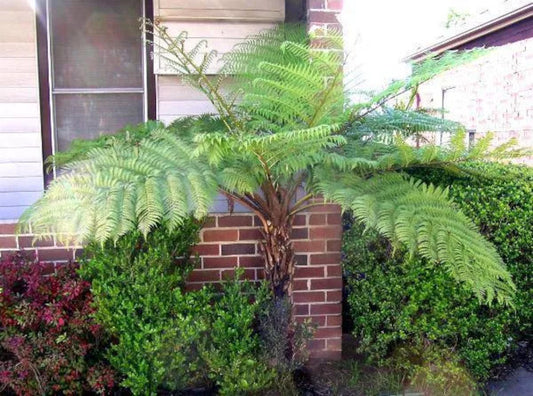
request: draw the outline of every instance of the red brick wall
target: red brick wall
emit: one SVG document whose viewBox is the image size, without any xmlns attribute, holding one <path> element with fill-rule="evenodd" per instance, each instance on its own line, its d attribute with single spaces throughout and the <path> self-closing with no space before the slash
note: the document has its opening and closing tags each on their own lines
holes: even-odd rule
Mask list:
<svg viewBox="0 0 533 396">
<path fill-rule="evenodd" d="M 318 327 L 311 346 L 312 356 L 316 357 L 336 359 L 340 357 L 341 348 L 342 274 L 340 263 L 341 255 L 340 251 L 342 231 L 340 209 L 334 205 L 325 205 L 312 208 L 309 212 L 296 216 L 292 235 L 298 264 L 295 273 L 293 299 L 296 319 L 302 321 L 310 318 Z M 200 287 L 205 283 L 219 282 L 228 276 L 232 276 L 234 267 L 243 267 L 249 279 L 258 280 L 263 278 L 263 263 L 260 253 L 259 241 L 261 237 L 259 231 L 259 221 L 251 214 L 215 214 L 201 232 L 201 241 L 195 250 L 201 255 L 200 266 L 190 275 L 189 286 L 193 288 Z"/>
</svg>

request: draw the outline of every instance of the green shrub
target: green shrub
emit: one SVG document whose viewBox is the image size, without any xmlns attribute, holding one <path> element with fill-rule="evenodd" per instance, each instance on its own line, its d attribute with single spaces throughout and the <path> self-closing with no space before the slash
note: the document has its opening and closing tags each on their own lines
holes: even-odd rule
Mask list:
<svg viewBox="0 0 533 396">
<path fill-rule="evenodd" d="M 516 310 L 507 307 L 479 305 L 478 301 L 466 287 L 455 282 L 443 267 L 431 265 L 425 260 L 410 256 L 401 249 L 394 250 L 388 242 L 371 231 L 364 232 L 360 225 L 355 225 L 344 235 L 345 268 L 349 290 L 348 301 L 354 325 L 354 334 L 360 338 L 360 352 L 366 353 L 372 362 L 386 364 L 398 349 L 432 344 L 438 347 L 453 350 L 476 379 L 486 379 L 494 366 L 505 362 L 515 343 L 524 339 L 531 340 L 531 322 L 533 310 L 530 303 L 533 291 L 530 274 L 533 233 L 530 223 L 533 213 L 533 204 L 531 199 L 533 172 L 526 168 L 489 164 L 466 164 L 465 169 L 472 173 L 483 171 L 484 176 L 461 176 L 441 171 L 414 175 L 438 185 L 451 185 L 450 194 L 461 209 L 475 221 L 487 238 L 495 244 L 513 276 L 518 289 L 515 301 Z"/>
<path fill-rule="evenodd" d="M 120 238 L 116 243 L 109 242 L 103 246 L 92 244 L 85 249 L 89 258 L 82 262 L 82 276 L 91 281 L 95 304 L 97 308 L 96 317 L 116 338 L 116 343 L 111 347 L 108 356 L 113 367 L 125 376 L 122 385 L 131 389 L 134 394 L 153 395 L 160 386 L 171 390 L 179 389 L 196 380 L 195 374 L 199 372 L 197 355 L 192 349 L 206 323 L 194 320 L 208 304 L 209 298 L 205 291 L 188 296 L 182 291 L 186 276 L 192 267 L 188 260 L 190 247 L 197 241 L 199 225 L 192 221 L 187 221 L 176 231 L 170 232 L 163 228 L 156 229 L 145 238 L 137 231 Z M 176 263 L 181 259 L 182 265 Z"/>
<path fill-rule="evenodd" d="M 258 291 L 248 281 L 239 281 L 243 271 L 237 271 L 234 280 L 225 282 L 221 296 L 214 296 L 211 308 L 208 312 L 208 327 L 200 343 L 200 353 L 208 368 L 210 378 L 218 385 L 220 394 L 227 395 L 233 395 L 259 391 L 270 387 L 275 377 L 275 371 L 267 365 L 261 347 L 259 335 L 254 331 L 254 324 L 262 306 L 269 297 L 266 285 L 261 286 Z"/>
<path fill-rule="evenodd" d="M 152 230 L 145 239 L 139 232 L 129 233 L 114 243 L 108 243 L 103 246 L 92 244 L 87 247 L 81 271 L 83 277 L 92 282 L 97 320 L 113 334 L 116 340 L 108 352 L 108 358 L 115 369 L 123 375 L 122 385 L 129 388 L 135 395 L 154 395 L 159 390 L 179 391 L 191 387 L 217 387 L 221 395 L 255 392 L 272 387 L 277 370 L 268 363 L 259 334 L 256 330 L 258 318 L 271 297 L 265 284 L 259 287 L 240 279 L 242 271 L 236 271 L 235 279 L 225 282 L 219 291 L 205 287 L 197 291 L 184 292 L 185 281 L 193 266 L 187 258 L 191 247 L 197 240 L 199 225 L 190 219 L 173 233 L 162 227 Z"/>
</svg>

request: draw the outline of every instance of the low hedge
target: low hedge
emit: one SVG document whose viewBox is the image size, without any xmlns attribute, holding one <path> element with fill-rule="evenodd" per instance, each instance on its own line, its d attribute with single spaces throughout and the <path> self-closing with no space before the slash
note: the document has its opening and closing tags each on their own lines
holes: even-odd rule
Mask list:
<svg viewBox="0 0 533 396">
<path fill-rule="evenodd" d="M 459 208 L 479 226 L 481 231 L 497 248 L 512 275 L 517 287 L 514 309 L 510 307 L 481 305 L 466 287 L 455 282 L 443 267 L 433 265 L 418 257 L 411 258 L 403 251 L 393 251 L 389 243 L 374 232 L 366 232 L 358 225 L 347 219 L 348 230 L 344 236 L 344 265 L 347 282 L 349 310 L 353 321 L 354 333 L 360 340 L 359 352 L 365 353 L 372 363 L 387 364 L 393 362 L 398 350 L 420 350 L 421 346 L 428 345 L 453 351 L 477 380 L 486 380 L 496 366 L 506 362 L 518 342 L 532 340 L 533 292 L 531 273 L 533 230 L 530 223 L 533 216 L 533 203 L 531 196 L 533 181 L 533 170 L 529 168 L 485 163 L 470 163 L 463 166 L 466 173 L 457 174 L 449 171 L 437 170 L 413 173 L 414 177 L 442 186 L 450 186 L 450 194 Z"/>
</svg>

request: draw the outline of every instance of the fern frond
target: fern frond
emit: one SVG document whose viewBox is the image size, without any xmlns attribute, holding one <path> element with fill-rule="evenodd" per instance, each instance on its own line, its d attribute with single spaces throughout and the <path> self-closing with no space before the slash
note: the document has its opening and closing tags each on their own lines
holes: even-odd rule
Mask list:
<svg viewBox="0 0 533 396">
<path fill-rule="evenodd" d="M 412 180 L 406 180 L 402 175 L 393 173 L 375 176 L 369 179 L 343 175 L 343 177 L 325 172 L 314 185 L 317 193 L 321 193 L 326 199 L 338 203 L 346 210 L 351 210 L 356 218 L 363 222 L 366 226 L 376 229 L 392 241 L 404 244 L 413 254 L 417 253 L 431 261 L 444 264 L 452 276 L 459 281 L 466 283 L 480 300 L 490 303 L 494 300 L 510 304 L 515 288 L 509 274 L 494 247 L 479 234 L 472 222 L 451 203 L 446 190 Z"/>
<path fill-rule="evenodd" d="M 191 214 L 198 218 L 206 216 L 218 189 L 217 179 L 212 169 L 199 158 L 194 158 L 192 148 L 174 135 L 167 134 L 157 139 L 145 139 L 135 146 L 122 144 L 91 150 L 83 161 L 74 162 L 64 169 L 66 173 L 53 181 L 41 200 L 25 212 L 21 221 L 36 234 L 56 234 L 66 239 L 73 239 L 78 242 L 94 239 L 98 241 L 113 240 L 136 227 L 145 234 L 158 224 L 164 222 L 174 227 Z"/>
</svg>

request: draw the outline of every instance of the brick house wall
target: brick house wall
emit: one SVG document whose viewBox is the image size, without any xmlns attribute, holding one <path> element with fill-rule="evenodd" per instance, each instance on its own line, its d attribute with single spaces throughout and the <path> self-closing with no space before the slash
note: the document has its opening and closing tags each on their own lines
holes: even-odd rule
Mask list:
<svg viewBox="0 0 533 396">
<path fill-rule="evenodd" d="M 340 210 L 338 206 L 329 204 L 312 207 L 306 212 L 297 216 L 294 221 L 293 238 L 298 264 L 295 271 L 294 289 L 291 297 L 293 301 L 296 319 L 300 321 L 309 319 L 317 324 L 317 330 L 310 346 L 312 358 L 339 359 L 341 355 L 342 317 L 342 294 L 341 241 L 342 231 Z M 261 237 L 259 230 L 260 223 L 254 215 L 240 210 L 232 214 L 228 213 L 222 203 L 218 202 L 200 234 L 200 243 L 194 248 L 200 257 L 199 266 L 191 273 L 188 284 L 189 288 L 200 288 L 203 284 L 220 282 L 233 273 L 235 267 L 244 267 L 247 278 L 258 281 L 263 278 L 263 263 L 260 254 L 259 241 Z M 16 250 L 23 250 L 34 254 L 38 260 L 59 264 L 76 259 L 83 247 L 66 248 L 53 239 L 34 242 L 31 234 L 16 235 L 15 231 L 16 225 L 12 223 L 0 223 L 0 255 L 4 256 Z M 342 10 L 342 0 L 308 0 L 308 19 L 310 28 L 341 29 L 336 16 Z"/>
<path fill-rule="evenodd" d="M 475 131 L 475 138 L 479 138 L 490 131 L 495 132 L 494 145 L 501 144 L 513 137 L 517 139 L 521 147 L 533 147 L 533 37 L 491 48 L 489 53 L 474 61 L 446 72 L 423 84 L 419 88 L 420 106 L 438 109 L 442 107 L 442 92 L 444 91 L 444 103 L 445 117 L 463 123 L 468 130 Z M 524 161 L 532 165 L 533 159 L 529 158 Z"/>
</svg>

